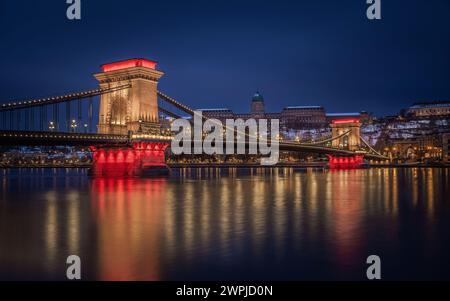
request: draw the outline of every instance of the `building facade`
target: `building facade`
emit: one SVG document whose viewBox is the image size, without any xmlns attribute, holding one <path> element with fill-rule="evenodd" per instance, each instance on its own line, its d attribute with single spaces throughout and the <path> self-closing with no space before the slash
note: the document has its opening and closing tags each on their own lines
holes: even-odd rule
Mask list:
<svg viewBox="0 0 450 301">
<path fill-rule="evenodd" d="M 407 139 L 390 139 L 388 145 L 383 149 L 384 154 L 394 159 L 399 159 L 416 161 L 421 159 L 425 160 L 429 160 L 438 161 L 444 159 L 445 154 L 442 140 L 443 136 L 435 135 L 430 135 L 428 136 L 423 136 Z"/>
<path fill-rule="evenodd" d="M 201 109 L 202 113 L 209 118 L 214 118 L 220 120 L 224 123 L 226 119 L 241 119 L 246 120 L 252 118 L 257 120 L 262 119 L 278 119 L 280 122 L 280 128 L 285 129 L 299 129 L 318 128 L 327 126 L 327 119 L 325 109 L 321 106 L 298 106 L 286 107 L 280 112 L 266 112 L 265 107 L 264 98 L 262 94 L 256 91 L 251 100 L 250 109 L 250 113 L 235 113 L 231 110 L 227 108 L 211 109 Z"/>
<path fill-rule="evenodd" d="M 447 102 L 439 102 L 421 103 L 417 103 L 412 106 L 407 110 L 407 115 L 415 117 L 419 117 L 450 116 L 450 101 L 445 101 Z"/>
<path fill-rule="evenodd" d="M 442 139 L 443 139 L 442 144 L 442 158 L 444 162 L 449 163 L 450 163 L 450 151 L 449 147 L 450 143 L 450 133 L 445 133 L 447 134 L 443 134 Z"/>
<path fill-rule="evenodd" d="M 283 124 L 286 128 L 291 129 L 317 128 L 322 127 L 327 125 L 325 110 L 322 106 L 290 106 L 283 109 L 281 113 L 281 119 L 283 120 Z"/>
</svg>

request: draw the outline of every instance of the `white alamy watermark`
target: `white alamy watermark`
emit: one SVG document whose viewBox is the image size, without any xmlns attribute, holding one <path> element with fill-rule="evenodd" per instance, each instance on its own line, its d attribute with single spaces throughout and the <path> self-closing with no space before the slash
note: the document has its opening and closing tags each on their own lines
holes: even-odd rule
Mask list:
<svg viewBox="0 0 450 301">
<path fill-rule="evenodd" d="M 81 0 L 66 0 L 66 4 L 68 4 L 69 5 L 66 11 L 66 15 L 69 20 L 80 20 L 81 18 Z"/>
<path fill-rule="evenodd" d="M 81 260 L 79 256 L 77 255 L 69 255 L 66 260 L 66 264 L 70 265 L 67 267 L 66 274 L 67 279 L 72 280 L 80 280 L 81 278 Z"/>
<path fill-rule="evenodd" d="M 269 128 L 267 119 L 248 119 L 244 121 L 243 119 L 226 119 L 225 126 L 219 119 L 207 119 L 203 122 L 204 119 L 201 111 L 194 111 L 193 126 L 190 121 L 182 118 L 174 120 L 171 125 L 171 130 L 176 133 L 171 145 L 172 152 L 176 155 L 188 154 L 227 155 L 241 155 L 245 154 L 254 155 L 261 155 L 261 165 L 273 165 L 277 163 L 279 158 L 279 119 L 271 119 Z"/>
<path fill-rule="evenodd" d="M 367 268 L 366 273 L 367 279 L 372 280 L 380 280 L 381 278 L 381 260 L 379 256 L 377 255 L 371 255 L 367 257 L 366 263 L 371 265 Z"/>
<path fill-rule="evenodd" d="M 366 15 L 369 20 L 380 20 L 382 19 L 381 14 L 381 0 L 365 0 L 368 6 L 368 7 L 366 11 Z M 81 0 L 65 0 L 67 5 L 69 5 L 66 11 L 66 15 L 69 20 L 81 20 Z"/>
<path fill-rule="evenodd" d="M 369 20 L 380 20 L 382 19 L 381 12 L 381 0 L 366 0 L 367 4 L 369 5 L 366 12 L 366 15 Z"/>
</svg>

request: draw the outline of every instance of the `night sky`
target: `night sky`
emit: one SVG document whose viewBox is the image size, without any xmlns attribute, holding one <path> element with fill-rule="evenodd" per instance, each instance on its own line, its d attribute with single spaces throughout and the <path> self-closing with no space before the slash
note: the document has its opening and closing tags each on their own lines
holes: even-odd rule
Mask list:
<svg viewBox="0 0 450 301">
<path fill-rule="evenodd" d="M 264 95 L 267 111 L 279 111 L 287 105 L 324 105 L 328 112 L 369 111 L 378 116 L 395 114 L 401 109 L 419 101 L 450 100 L 450 0 L 409 1 L 405 0 L 382 0 L 382 21 L 369 21 L 366 17 L 366 0 L 250 1 L 244 0 L 173 1 L 129 0 L 114 1 L 82 0 L 82 21 L 69 21 L 66 17 L 66 0 L 0 0 L 0 7 L 0 98 L 1 102 L 20 99 L 55 95 L 98 87 L 92 74 L 99 71 L 100 64 L 128 58 L 141 57 L 157 60 L 159 68 L 167 74 L 160 81 L 160 90 L 195 108 L 228 107 L 237 112 L 248 112 L 251 97 L 257 89 Z"/>
</svg>

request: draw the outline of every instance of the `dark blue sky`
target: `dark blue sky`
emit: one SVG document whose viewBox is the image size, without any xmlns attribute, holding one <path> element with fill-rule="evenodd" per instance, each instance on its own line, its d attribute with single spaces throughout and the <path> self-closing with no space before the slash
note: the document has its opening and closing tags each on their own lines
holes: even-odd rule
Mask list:
<svg viewBox="0 0 450 301">
<path fill-rule="evenodd" d="M 265 97 L 268 111 L 278 111 L 286 105 L 324 105 L 329 113 L 366 110 L 378 115 L 394 113 L 416 101 L 450 100 L 450 0 L 409 1 L 403 0 L 382 0 L 382 21 L 367 21 L 365 0 L 312 0 L 306 1 L 188 0 L 180 1 L 124 0 L 118 1 L 82 0 L 82 21 L 67 21 L 65 0 L 28 1 L 0 0 L 0 59 L 1 101 L 59 94 L 70 91 L 83 90 L 98 86 L 91 74 L 98 71 L 101 64 L 126 58 L 143 57 L 159 61 L 159 68 L 167 74 L 160 80 L 160 90 L 194 107 L 228 107 L 238 112 L 248 111 L 251 95 L 258 89 Z"/>
</svg>

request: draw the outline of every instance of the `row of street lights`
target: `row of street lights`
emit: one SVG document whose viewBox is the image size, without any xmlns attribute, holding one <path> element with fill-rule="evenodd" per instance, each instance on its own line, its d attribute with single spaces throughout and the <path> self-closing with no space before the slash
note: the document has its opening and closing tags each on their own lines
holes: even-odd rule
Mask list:
<svg viewBox="0 0 450 301">
<path fill-rule="evenodd" d="M 71 132 L 77 132 L 78 125 L 75 119 L 73 119 L 70 124 Z M 56 123 L 53 121 L 51 121 L 50 120 L 48 128 L 50 132 L 51 130 L 52 132 L 56 130 Z M 84 128 L 84 133 L 87 133 L 88 131 L 88 124 L 85 123 L 83 126 Z"/>
</svg>

